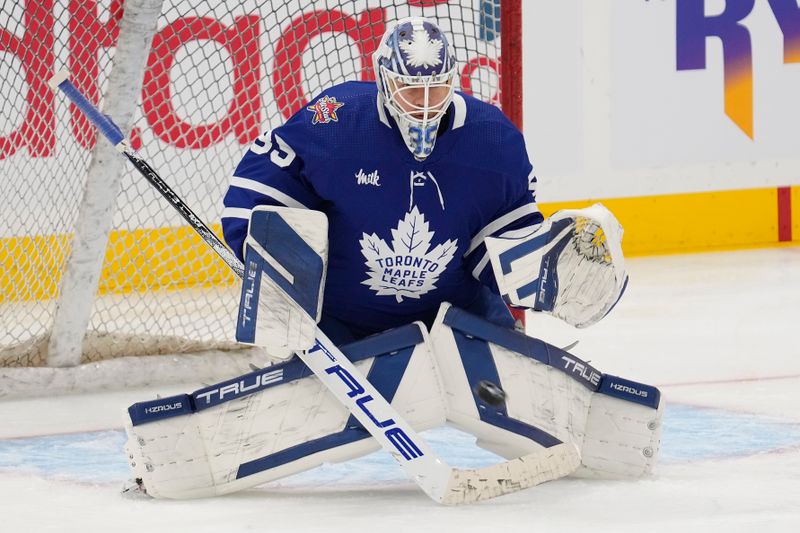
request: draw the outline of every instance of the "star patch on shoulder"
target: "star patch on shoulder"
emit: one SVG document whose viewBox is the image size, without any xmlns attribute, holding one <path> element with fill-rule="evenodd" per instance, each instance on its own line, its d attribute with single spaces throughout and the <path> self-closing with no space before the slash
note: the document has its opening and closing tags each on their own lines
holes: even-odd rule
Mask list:
<svg viewBox="0 0 800 533">
<path fill-rule="evenodd" d="M 313 113 L 312 124 L 326 124 L 330 122 L 338 122 L 337 110 L 345 105 L 345 103 L 337 102 L 336 97 L 330 97 L 326 95 L 316 101 L 313 105 L 306 107 L 307 110 Z"/>
</svg>

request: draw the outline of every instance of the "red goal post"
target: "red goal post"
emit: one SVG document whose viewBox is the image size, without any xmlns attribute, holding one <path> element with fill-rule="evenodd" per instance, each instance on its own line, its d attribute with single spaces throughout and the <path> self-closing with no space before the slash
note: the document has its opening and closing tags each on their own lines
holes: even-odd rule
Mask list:
<svg viewBox="0 0 800 533">
<path fill-rule="evenodd" d="M 245 149 L 264 130 L 275 127 L 326 87 L 348 79 L 373 80 L 370 56 L 389 22 L 411 14 L 435 17 L 451 37 L 458 52 L 460 89 L 498 105 L 521 127 L 521 0 L 373 0 L 369 1 L 237 0 L 21 0 L 0 14 L 0 141 L 0 193 L 6 206 L 0 213 L 0 367 L 43 367 L 70 366 L 124 356 L 231 351 L 238 295 L 231 274 L 149 187 L 138 180 L 133 170 L 103 152 L 95 132 L 77 110 L 53 95 L 45 83 L 56 70 L 68 68 L 77 87 L 116 118 L 127 113 L 131 140 L 204 220 L 218 223 L 228 178 Z M 124 40 L 132 52 L 122 53 Z"/>
</svg>

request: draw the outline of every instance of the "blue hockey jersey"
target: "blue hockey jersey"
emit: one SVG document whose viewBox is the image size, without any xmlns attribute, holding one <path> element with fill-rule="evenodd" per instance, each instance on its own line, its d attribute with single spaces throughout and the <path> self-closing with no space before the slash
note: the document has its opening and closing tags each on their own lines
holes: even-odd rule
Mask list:
<svg viewBox="0 0 800 533">
<path fill-rule="evenodd" d="M 486 236 L 526 234 L 543 219 L 535 203 L 535 180 L 521 134 L 496 107 L 457 92 L 442 122 L 434 151 L 424 162 L 417 161 L 407 149 L 393 119 L 378 101 L 376 84 L 371 82 L 348 82 L 330 88 L 282 125 L 256 140 L 237 167 L 224 200 L 223 229 L 228 246 L 241 258 L 251 208 L 266 204 L 320 210 L 329 218 L 329 260 L 322 313 L 371 333 L 419 320 L 431 323 L 442 301 L 466 308 L 477 298 L 483 284 L 497 291 L 483 241 Z"/>
</svg>

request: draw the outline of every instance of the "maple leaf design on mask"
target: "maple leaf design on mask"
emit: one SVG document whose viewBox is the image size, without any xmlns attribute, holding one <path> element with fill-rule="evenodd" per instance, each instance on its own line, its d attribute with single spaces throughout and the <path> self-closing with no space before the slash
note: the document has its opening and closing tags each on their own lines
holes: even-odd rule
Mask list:
<svg viewBox="0 0 800 533">
<path fill-rule="evenodd" d="M 438 39 L 430 39 L 426 31 L 414 31 L 412 40 L 400 41 L 399 45 L 407 60 L 410 66 L 426 68 L 440 65 L 442 61 L 439 55 L 444 43 Z"/>
</svg>

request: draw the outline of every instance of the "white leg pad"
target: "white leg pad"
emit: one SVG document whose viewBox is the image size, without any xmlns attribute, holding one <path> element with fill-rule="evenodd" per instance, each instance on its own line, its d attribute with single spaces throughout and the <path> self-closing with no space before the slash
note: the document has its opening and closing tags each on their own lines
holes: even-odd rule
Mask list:
<svg viewBox="0 0 800 533">
<path fill-rule="evenodd" d="M 127 453 L 136 477 L 142 479 L 146 492 L 154 497 L 179 499 L 212 496 L 234 492 L 316 467 L 326 462 L 339 462 L 362 456 L 380 447 L 297 358 L 185 395 L 136 404 L 129 409 Z M 423 430 L 444 425 L 444 402 L 434 368 L 425 329 L 421 324 L 413 324 L 343 347 L 344 352 L 415 429 Z"/>
<path fill-rule="evenodd" d="M 575 472 L 577 476 L 585 477 L 612 478 L 641 477 L 651 473 L 657 459 L 660 444 L 661 422 L 664 402 L 660 401 L 655 413 L 652 408 L 602 394 L 593 394 L 586 424 L 582 446 L 582 467 Z"/>
<path fill-rule="evenodd" d="M 444 305 L 431 332 L 431 340 L 446 395 L 448 423 L 475 435 L 480 446 L 506 458 L 516 457 L 565 442 L 576 444 L 581 454 L 581 465 L 574 474 L 585 477 L 638 478 L 650 472 L 657 458 L 660 435 L 660 421 L 663 407 L 658 390 L 653 387 L 604 374 L 564 351 L 540 341 L 500 327 L 458 309 Z M 482 399 L 477 390 L 480 380 L 487 380 L 501 387 L 506 395 L 504 403 L 496 407 Z"/>
</svg>

